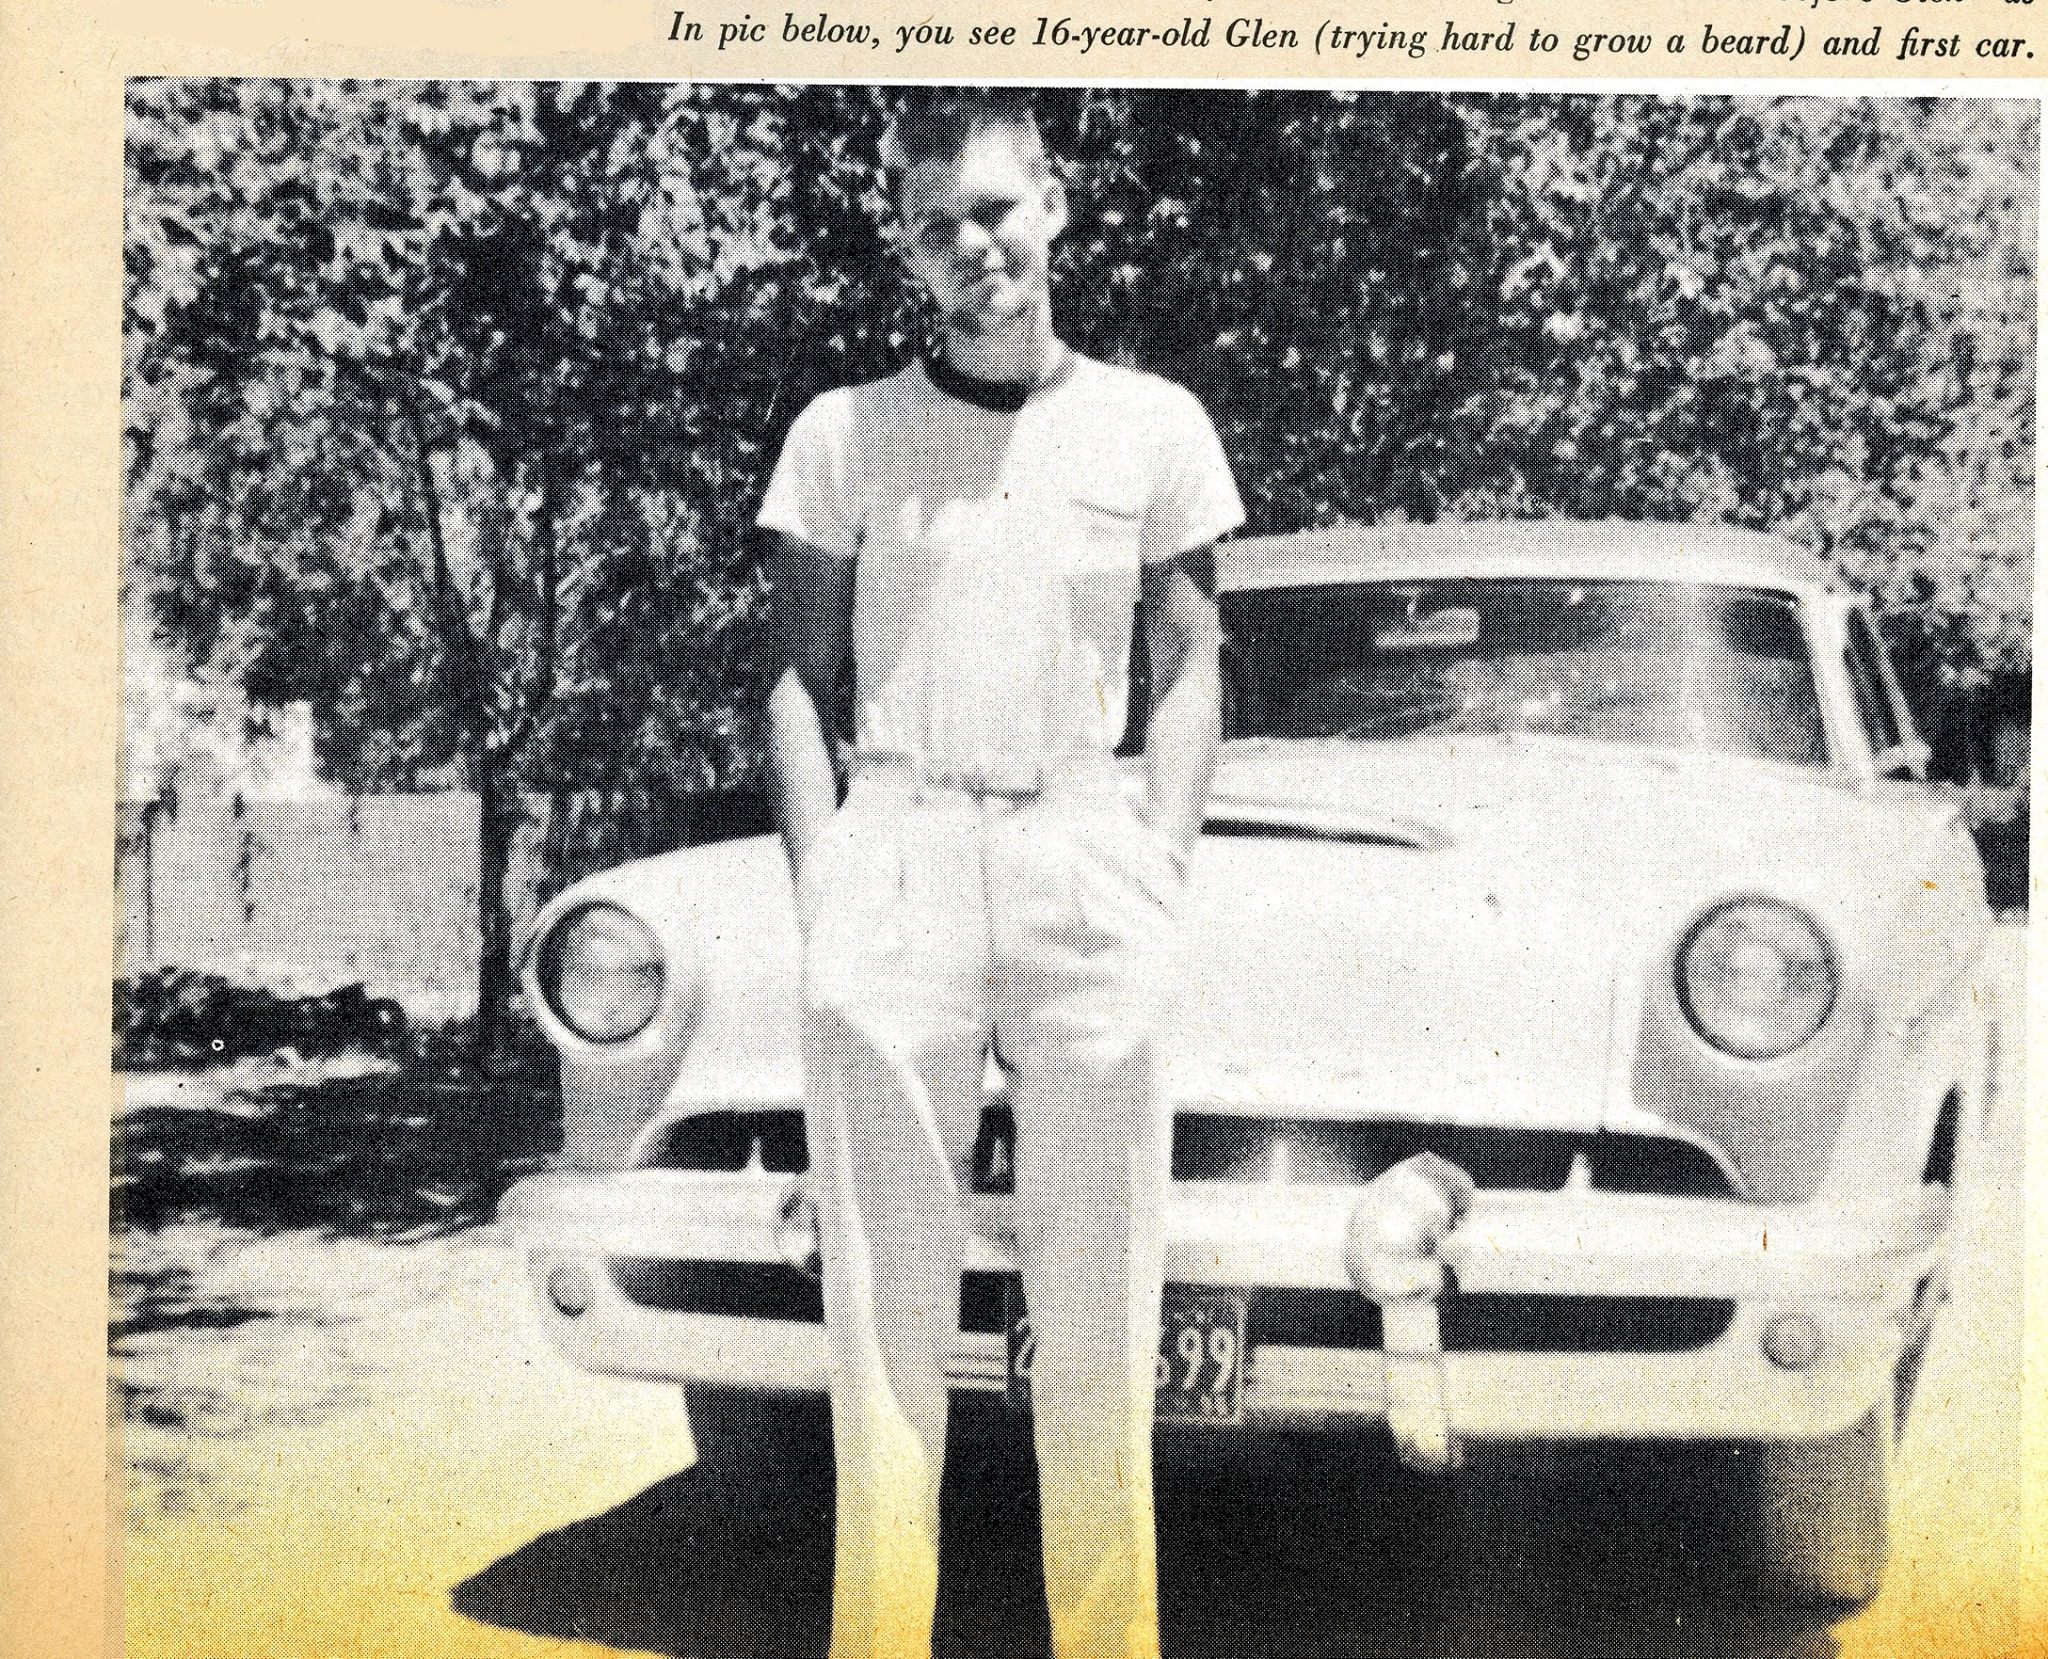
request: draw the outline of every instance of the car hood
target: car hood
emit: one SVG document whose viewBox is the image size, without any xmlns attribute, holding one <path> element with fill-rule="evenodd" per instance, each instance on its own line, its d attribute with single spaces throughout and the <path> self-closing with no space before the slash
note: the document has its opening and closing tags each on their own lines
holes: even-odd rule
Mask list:
<svg viewBox="0 0 2048 1659">
<path fill-rule="evenodd" d="M 1637 1017 L 1651 975 L 1665 975 L 1686 927 L 1713 902 L 1755 893 L 1806 907 L 1835 941 L 1848 973 L 1908 972 L 1909 945 L 1928 929 L 1940 865 L 1917 866 L 1939 816 L 1926 802 L 1765 763 L 1554 739 L 1459 739 L 1375 744 L 1333 740 L 1226 745 L 1187 892 L 1181 989 L 1161 1051 L 1170 1088 L 1185 1110 L 1589 1129 L 1626 1119 Z M 695 959 L 701 1012 L 669 1098 L 672 1111 L 792 1100 L 800 1089 L 796 941 L 786 862 L 772 837 L 667 854 L 597 876 L 556 900 L 549 914 L 596 896 L 627 903 Z"/>
<path fill-rule="evenodd" d="M 1453 845 L 1511 860 L 1566 845 L 1591 872 L 1614 861 L 1633 866 L 1634 828 L 1690 820 L 1702 849 L 1722 845 L 1750 819 L 1781 855 L 1792 852 L 1765 823 L 1783 810 L 1825 814 L 1829 830 L 1854 830 L 1869 817 L 1864 801 L 1829 774 L 1714 752 L 1651 748 L 1535 735 L 1460 736 L 1376 743 L 1343 739 L 1263 740 L 1225 745 L 1207 814 L 1212 827 L 1247 823 L 1297 824 L 1367 841 L 1407 842 L 1434 850 Z M 1689 818 L 1700 805 L 1714 810 L 1712 824 Z"/>
<path fill-rule="evenodd" d="M 1327 740 L 1228 745 L 1219 769 L 1192 891 L 1186 987 L 1167 1052 L 1177 1094 L 1227 1111 L 1271 1111 L 1278 1100 L 1301 1112 L 1589 1129 L 1611 1120 L 1628 1095 L 1632 1023 L 1645 971 L 1662 971 L 1691 920 L 1717 900 L 1763 891 L 1818 910 L 1839 908 L 1841 873 L 1878 866 L 1871 805 L 1838 783 L 1766 763 L 1546 738 L 1462 738 L 1377 744 Z"/>
<path fill-rule="evenodd" d="M 1831 774 L 1709 751 L 1688 752 L 1531 735 L 1460 737 L 1380 743 L 1334 739 L 1227 744 L 1211 795 L 1208 822 L 1222 839 L 1263 826 L 1432 855 L 1441 870 L 1496 874 L 1569 895 L 1574 908 L 1598 909 L 1610 923 L 1615 899 L 1647 900 L 1739 874 L 1791 885 L 1901 847 L 1902 818 L 1947 816 L 1940 804 L 1875 798 Z"/>
</svg>

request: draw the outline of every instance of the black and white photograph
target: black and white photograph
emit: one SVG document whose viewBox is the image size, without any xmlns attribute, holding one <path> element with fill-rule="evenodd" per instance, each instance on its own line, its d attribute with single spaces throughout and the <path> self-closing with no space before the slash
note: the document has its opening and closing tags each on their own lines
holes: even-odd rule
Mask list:
<svg viewBox="0 0 2048 1659">
<path fill-rule="evenodd" d="M 123 235 L 121 669 L 109 1360 L 127 1659 L 359 1659 L 626 1653 L 704 1659 L 1774 1659 L 2034 1651 L 1997 1596 L 2020 1556 L 2029 781 L 2040 104 L 2009 96 L 217 77 L 127 82 Z"/>
</svg>

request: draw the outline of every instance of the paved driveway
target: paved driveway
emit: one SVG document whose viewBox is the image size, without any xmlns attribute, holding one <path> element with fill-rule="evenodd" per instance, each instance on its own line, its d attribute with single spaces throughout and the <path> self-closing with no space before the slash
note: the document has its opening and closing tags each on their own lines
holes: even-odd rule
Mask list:
<svg viewBox="0 0 2048 1659">
<path fill-rule="evenodd" d="M 132 1659 L 392 1659 L 614 1651 L 768 1659 L 822 1652 L 828 1604 L 829 1494 L 820 1480 L 765 1500 L 716 1496 L 691 1473 L 688 1431 L 675 1390 L 581 1375 L 540 1340 L 518 1264 L 492 1226 L 407 1244 L 173 1224 L 135 1239 L 142 1263 L 217 1315 L 169 1322 L 131 1343 L 126 1621 Z M 1173 1463 L 1161 1475 L 1163 1591 L 1169 1653 L 1234 1659 L 1369 1655 L 1400 1659 L 1714 1659 L 2035 1651 L 2015 1609 L 2048 1631 L 2048 1584 L 2017 1577 L 2023 1179 L 2020 1033 L 2014 1030 L 1983 1183 L 1968 1214 L 1959 1293 L 1938 1335 L 1905 1451 L 1892 1575 L 1878 1603 L 1847 1623 L 1755 1618 L 1729 1582 L 1735 1565 L 1711 1516 L 1726 1483 L 1688 1455 L 1644 1452 L 1596 1461 L 1557 1497 L 1556 1527 L 1517 1532 L 1511 1482 L 1479 1500 L 1481 1524 L 1514 1545 L 1481 1552 L 1451 1490 L 1325 1440 L 1277 1446 L 1248 1462 Z M 953 1472 L 941 1651 L 982 1656 L 1043 1654 L 1030 1468 L 1022 1443 L 995 1412 L 964 1412 Z M 2017 985 L 2024 935 L 2001 936 L 2005 982 Z"/>
</svg>

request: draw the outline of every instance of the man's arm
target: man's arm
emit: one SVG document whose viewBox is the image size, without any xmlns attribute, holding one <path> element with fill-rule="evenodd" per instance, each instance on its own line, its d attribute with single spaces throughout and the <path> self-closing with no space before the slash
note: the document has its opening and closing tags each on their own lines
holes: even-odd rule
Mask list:
<svg viewBox="0 0 2048 1659">
<path fill-rule="evenodd" d="M 770 761 L 777 819 L 794 873 L 800 881 L 807 854 L 838 806 L 835 717 L 840 679 L 850 650 L 856 567 L 852 560 L 833 557 L 792 536 L 771 532 L 769 563 L 781 671 L 768 699 Z"/>
<path fill-rule="evenodd" d="M 1150 668 L 1151 707 L 1146 740 L 1146 818 L 1185 860 L 1199 832 L 1215 764 L 1220 726 L 1220 626 L 1216 601 L 1213 548 L 1206 546 L 1143 567 L 1140 609 L 1145 620 Z"/>
</svg>

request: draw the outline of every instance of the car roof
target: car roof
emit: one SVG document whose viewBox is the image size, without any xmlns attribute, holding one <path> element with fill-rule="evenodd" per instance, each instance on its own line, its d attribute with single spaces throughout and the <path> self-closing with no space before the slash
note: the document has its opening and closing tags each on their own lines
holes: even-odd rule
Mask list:
<svg viewBox="0 0 2048 1659">
<path fill-rule="evenodd" d="M 1825 562 L 1781 537 L 1724 525 L 1549 519 L 1424 525 L 1342 526 L 1224 542 L 1217 548 L 1218 584 L 1224 592 L 1452 577 L 1488 579 L 1667 580 L 1675 578 L 1715 585 L 1818 591 L 1836 586 Z"/>
</svg>

